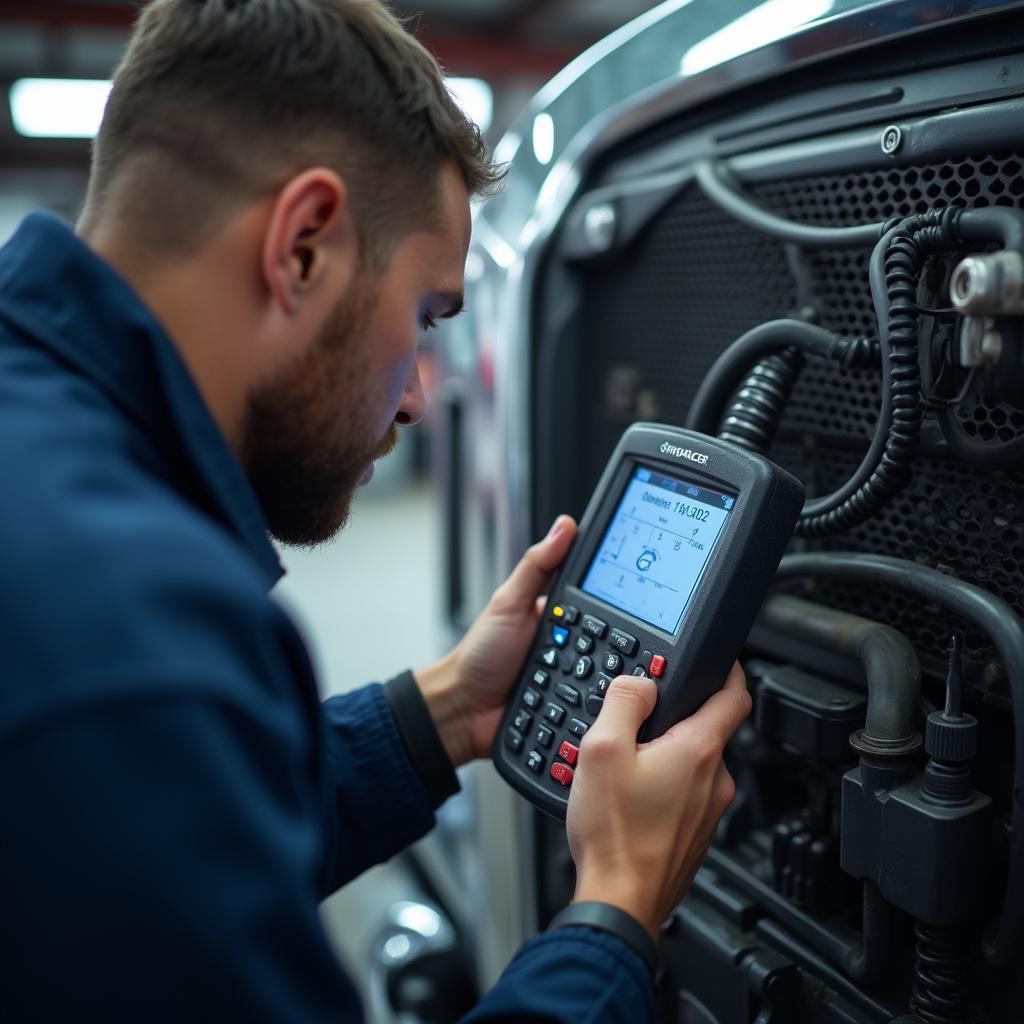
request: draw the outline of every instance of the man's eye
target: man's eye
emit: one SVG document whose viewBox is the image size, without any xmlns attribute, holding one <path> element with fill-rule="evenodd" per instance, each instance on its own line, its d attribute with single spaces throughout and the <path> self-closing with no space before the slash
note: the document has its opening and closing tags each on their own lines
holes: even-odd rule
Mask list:
<svg viewBox="0 0 1024 1024">
<path fill-rule="evenodd" d="M 437 321 L 433 316 L 428 313 L 423 315 L 421 322 L 421 326 L 424 331 L 437 327 Z"/>
</svg>

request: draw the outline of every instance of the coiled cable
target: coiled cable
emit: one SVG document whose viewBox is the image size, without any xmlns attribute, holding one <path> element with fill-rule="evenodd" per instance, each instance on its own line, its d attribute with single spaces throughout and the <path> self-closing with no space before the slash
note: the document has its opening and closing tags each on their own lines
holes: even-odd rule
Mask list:
<svg viewBox="0 0 1024 1024">
<path fill-rule="evenodd" d="M 833 493 L 806 501 L 796 528 L 799 535 L 818 536 L 845 531 L 871 518 L 909 483 L 924 414 L 918 357 L 918 324 L 921 313 L 917 300 L 918 277 L 926 259 L 933 254 L 953 251 L 968 240 L 1000 238 L 1006 247 L 1024 242 L 1024 215 L 1011 209 L 965 211 L 949 207 L 886 223 L 870 260 L 869 277 L 879 328 L 878 352 L 884 383 L 878 419 L 870 447 L 854 474 Z M 695 396 L 686 424 L 691 428 L 712 434 L 719 426 L 720 411 L 754 362 L 793 344 L 817 356 L 844 359 L 847 366 L 862 365 L 874 357 L 874 344 L 863 339 L 853 342 L 841 340 L 820 328 L 799 321 L 781 320 L 754 328 L 727 348 L 712 367 Z M 755 416 L 748 402 L 731 406 L 725 415 L 730 435 L 760 445 L 775 432 L 766 418 L 771 412 L 781 418 L 782 408 L 775 395 L 749 390 L 745 398 L 759 397 Z"/>
<path fill-rule="evenodd" d="M 719 425 L 717 433 L 720 438 L 734 443 L 749 450 L 765 454 L 770 448 L 793 386 L 803 366 L 804 358 L 799 348 L 790 346 L 758 362 L 740 385 Z"/>
</svg>

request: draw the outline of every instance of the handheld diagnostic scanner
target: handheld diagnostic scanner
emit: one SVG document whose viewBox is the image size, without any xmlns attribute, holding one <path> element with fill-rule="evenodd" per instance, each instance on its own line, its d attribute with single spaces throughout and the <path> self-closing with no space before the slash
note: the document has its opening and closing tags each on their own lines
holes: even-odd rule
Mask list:
<svg viewBox="0 0 1024 1024">
<path fill-rule="evenodd" d="M 649 741 L 695 710 L 721 685 L 745 641 L 790 538 L 805 497 L 802 483 L 770 461 L 728 442 L 671 426 L 640 422 L 626 429 L 586 507 L 575 542 L 552 584 L 542 620 L 511 695 L 492 752 L 497 769 L 512 786 L 545 811 L 564 819 L 581 739 L 596 720 L 611 681 L 620 674 L 648 675 L 658 683 L 658 701 L 638 738 Z"/>
</svg>

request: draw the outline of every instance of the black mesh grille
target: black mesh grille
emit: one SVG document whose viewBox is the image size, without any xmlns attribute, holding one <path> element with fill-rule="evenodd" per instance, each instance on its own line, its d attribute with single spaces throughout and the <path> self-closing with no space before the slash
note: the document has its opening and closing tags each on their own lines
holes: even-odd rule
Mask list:
<svg viewBox="0 0 1024 1024">
<path fill-rule="evenodd" d="M 584 373 L 589 394 L 599 397 L 589 409 L 584 429 L 601 443 L 589 447 L 588 487 L 592 487 L 625 423 L 640 416 L 682 423 L 699 382 L 718 353 L 745 329 L 766 320 L 794 313 L 797 299 L 812 295 L 824 325 L 844 334 L 875 335 L 875 321 L 867 281 L 868 252 L 805 253 L 797 267 L 800 289 L 783 246 L 736 223 L 691 187 L 677 197 L 616 262 L 586 271 L 584 313 L 588 352 Z M 870 523 L 817 545 L 888 554 L 947 569 L 1000 595 L 1024 615 L 1024 474 L 966 465 L 936 448 L 921 455 L 910 487 Z M 846 226 L 951 204 L 964 206 L 1021 204 L 1024 197 L 1021 153 L 1013 151 L 916 167 L 797 179 L 758 186 L 752 193 L 772 212 L 806 223 Z M 876 420 L 880 385 L 876 374 L 813 364 L 805 370 L 792 396 L 774 457 L 804 478 L 814 493 L 830 490 L 850 474 L 864 451 Z M 816 595 L 830 604 L 898 625 L 926 652 L 942 651 L 954 622 L 902 594 L 820 584 Z M 962 405 L 959 415 L 977 437 L 1004 439 L 1024 430 L 1024 413 L 1010 406 L 987 404 L 975 390 Z M 613 399 L 625 379 L 638 400 L 633 406 Z M 981 655 L 982 637 L 968 635 L 968 648 Z"/>
</svg>

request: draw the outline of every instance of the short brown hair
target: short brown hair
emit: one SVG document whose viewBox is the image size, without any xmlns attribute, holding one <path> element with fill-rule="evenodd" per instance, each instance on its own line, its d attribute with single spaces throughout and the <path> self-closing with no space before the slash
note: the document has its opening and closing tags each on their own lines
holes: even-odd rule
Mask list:
<svg viewBox="0 0 1024 1024">
<path fill-rule="evenodd" d="M 503 173 L 490 162 L 482 134 L 451 98 L 436 60 L 379 0 L 152 0 L 140 15 L 114 84 L 96 142 L 84 223 L 99 215 L 112 182 L 127 170 L 132 218 L 164 252 L 193 249 L 236 204 L 281 184 L 304 167 L 322 164 L 336 168 L 347 183 L 354 218 L 368 259 L 378 265 L 387 258 L 395 241 L 427 216 L 442 165 L 455 162 L 472 197 L 494 191 Z"/>
</svg>

